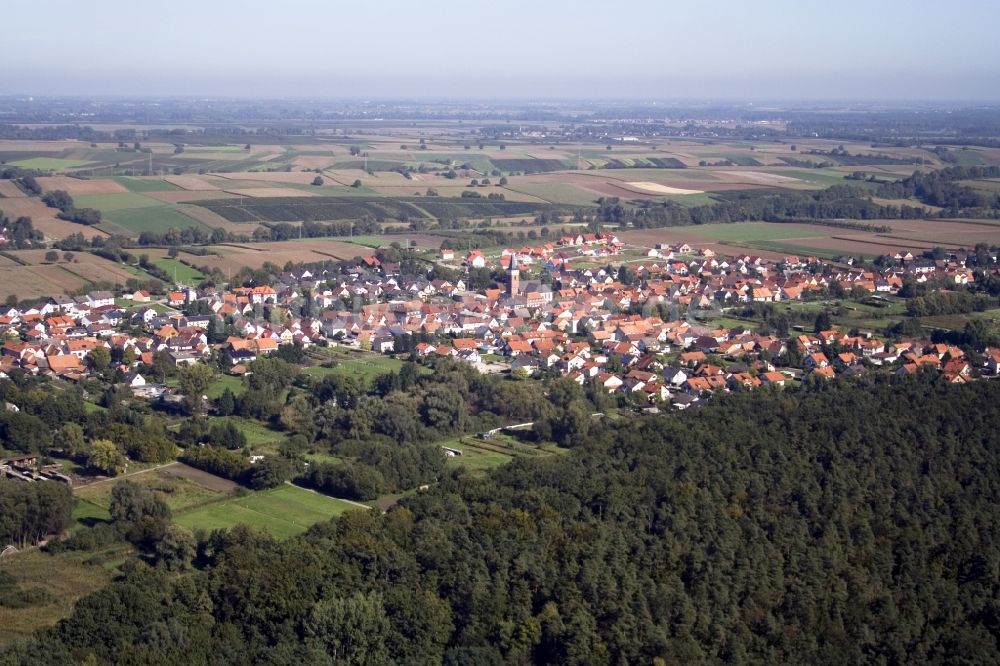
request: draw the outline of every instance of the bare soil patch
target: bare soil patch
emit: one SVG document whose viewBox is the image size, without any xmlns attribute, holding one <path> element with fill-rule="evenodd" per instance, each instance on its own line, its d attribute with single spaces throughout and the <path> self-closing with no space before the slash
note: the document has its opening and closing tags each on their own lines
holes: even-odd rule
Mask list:
<svg viewBox="0 0 1000 666">
<path fill-rule="evenodd" d="M 183 478 L 215 491 L 227 494 L 231 494 L 239 485 L 234 482 L 226 479 L 195 468 L 183 463 L 175 463 L 159 469 L 162 475 Z"/>
<path fill-rule="evenodd" d="M 752 183 L 762 185 L 771 185 L 778 186 L 803 182 L 797 178 L 770 173 L 746 170 L 747 171 L 737 171 L 719 170 L 714 172 L 724 179 L 728 179 L 734 182 Z"/>
<path fill-rule="evenodd" d="M 123 193 L 128 192 L 127 188 L 114 181 L 105 179 L 95 179 L 87 180 L 63 176 L 53 176 L 49 177 L 40 177 L 36 179 L 44 191 L 63 190 L 73 196 Z"/>
<path fill-rule="evenodd" d="M 704 190 L 690 189 L 684 189 L 660 184 L 652 182 L 627 182 L 627 185 L 642 191 L 668 195 L 702 194 Z"/>
<path fill-rule="evenodd" d="M 316 196 L 316 193 L 285 187 L 257 187 L 259 188 L 237 189 L 226 188 L 224 191 L 228 193 L 242 196 L 258 198 L 297 197 L 309 197 Z"/>
<path fill-rule="evenodd" d="M 300 172 L 270 171 L 251 171 L 247 172 L 234 172 L 212 173 L 215 177 L 228 180 L 241 181 L 258 181 L 274 183 L 310 184 L 313 180 L 319 174 L 299 171 Z"/>
<path fill-rule="evenodd" d="M 163 179 L 172 184 L 185 190 L 218 190 L 219 188 L 203 179 L 192 176 L 168 176 Z"/>
<path fill-rule="evenodd" d="M 187 190 L 182 191 L 175 191 L 155 192 L 145 193 L 145 195 L 166 203 L 180 203 L 204 200 L 223 199 L 232 198 L 237 195 L 233 195 L 217 190 L 203 190 L 199 191 Z"/>
<path fill-rule="evenodd" d="M 38 199 L 25 197 L 20 198 L 0 199 L 0 209 L 10 218 L 25 216 L 32 218 L 34 227 L 43 232 L 47 238 L 59 239 L 74 233 L 81 233 L 88 238 L 95 236 L 107 236 L 104 232 L 91 226 L 83 225 L 59 219 L 55 215 L 57 211 L 47 206 Z"/>
<path fill-rule="evenodd" d="M 7 198 L 20 198 L 28 196 L 12 181 L 7 180 L 0 180 L 0 197 Z"/>
</svg>

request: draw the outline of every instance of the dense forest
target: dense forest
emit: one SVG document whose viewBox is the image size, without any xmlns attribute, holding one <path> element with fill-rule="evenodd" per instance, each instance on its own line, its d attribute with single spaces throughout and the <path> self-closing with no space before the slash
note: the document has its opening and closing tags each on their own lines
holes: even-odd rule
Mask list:
<svg viewBox="0 0 1000 666">
<path fill-rule="evenodd" d="M 72 493 L 66 485 L 57 482 L 41 483 L 26 483 L 7 479 L 0 477 L 0 549 L 10 544 L 22 548 L 37 543 L 46 536 L 62 532 L 70 523 L 73 501 Z"/>
<path fill-rule="evenodd" d="M 720 397 L 700 409 L 635 421 L 598 422 L 573 438 L 569 456 L 517 460 L 483 478 L 457 470 L 383 514 L 355 511 L 283 543 L 242 528 L 197 535 L 196 544 L 162 546 L 171 556 L 134 563 L 119 581 L 79 602 L 72 616 L 0 658 L 3 664 L 66 663 L 75 660 L 136 664 L 308 663 L 313 664 L 691 663 L 828 664 L 996 663 L 1000 657 L 1000 554 L 997 518 L 1000 500 L 1000 383 L 946 386 L 927 375 L 900 381 L 881 376 L 856 383 L 837 381 L 809 391 L 761 391 Z M 149 500 L 123 491 L 119 520 L 133 526 L 160 519 Z M 128 516 L 137 507 L 149 507 L 149 519 Z"/>
</svg>

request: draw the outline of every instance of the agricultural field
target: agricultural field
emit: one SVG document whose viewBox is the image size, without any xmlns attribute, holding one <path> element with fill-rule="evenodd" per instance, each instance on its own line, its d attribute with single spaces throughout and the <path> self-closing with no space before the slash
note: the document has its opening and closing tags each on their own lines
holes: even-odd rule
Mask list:
<svg viewBox="0 0 1000 666">
<path fill-rule="evenodd" d="M 190 285 L 195 285 L 203 281 L 205 277 L 201 272 L 182 262 L 168 257 L 153 260 L 153 264 L 164 271 L 173 278 L 175 282 Z"/>
<path fill-rule="evenodd" d="M 128 192 L 129 190 L 116 180 L 108 179 L 84 179 L 66 176 L 39 177 L 37 181 L 44 191 L 62 190 L 74 197 L 82 196 L 105 195 Z"/>
<path fill-rule="evenodd" d="M 285 485 L 276 489 L 251 493 L 201 507 L 174 517 L 175 522 L 192 530 L 227 529 L 241 523 L 267 532 L 279 539 L 288 538 L 303 532 L 313 524 L 327 520 L 350 510 L 361 510 L 356 505 L 291 485 Z"/>
<path fill-rule="evenodd" d="M 89 165 L 92 162 L 85 160 L 76 160 L 48 157 L 36 157 L 9 162 L 11 165 L 29 169 L 34 169 L 46 171 L 64 171 Z"/>
<path fill-rule="evenodd" d="M 124 187 L 127 191 L 140 193 L 177 191 L 181 189 L 163 179 L 151 178 L 126 177 L 115 177 L 113 181 Z"/>
<path fill-rule="evenodd" d="M 262 223 L 347 220 L 368 216 L 398 224 L 415 219 L 533 218 L 540 211 L 569 214 L 577 209 L 592 207 L 600 197 L 618 197 L 623 200 L 672 201 L 685 206 L 708 205 L 724 192 L 759 189 L 813 190 L 844 182 L 844 175 L 860 170 L 886 180 L 907 175 L 917 168 L 910 164 L 881 163 L 860 167 L 843 164 L 828 154 L 842 143 L 805 138 L 796 145 L 758 141 L 683 139 L 663 137 L 662 141 L 579 145 L 510 140 L 503 150 L 495 139 L 479 150 L 478 141 L 453 123 L 441 123 L 430 128 L 386 126 L 376 136 L 332 142 L 328 138 L 291 145 L 185 145 L 184 152 L 175 155 L 173 142 L 148 142 L 140 153 L 105 143 L 90 147 L 80 142 L 0 141 L 0 155 L 9 161 L 54 160 L 82 166 L 60 170 L 91 179 L 61 175 L 38 178 L 44 189 L 64 189 L 76 198 L 77 206 L 101 209 L 105 220 L 95 228 L 60 220 L 38 200 L 20 196 L 0 204 L 11 215 L 29 214 L 48 237 L 55 239 L 71 233 L 138 235 L 145 231 L 162 233 L 169 228 L 222 228 L 234 234 L 252 234 Z M 879 240 L 847 229 L 833 233 L 758 236 L 758 230 L 742 226 L 748 236 L 695 236 L 717 250 L 752 249 L 760 253 L 811 253 L 832 257 L 855 245 L 856 254 L 871 256 L 893 248 L 922 249 L 959 242 L 945 231 L 917 237 L 910 229 Z M 285 246 L 269 259 L 275 264 L 356 256 L 342 247 L 315 251 Z M 258 266 L 264 261 L 246 249 L 193 261 L 231 273 L 244 266 Z M 929 149 L 884 147 L 877 150 L 895 160 L 939 160 Z M 972 149 L 952 151 L 970 164 L 1000 162 L 1000 152 Z M 460 198 L 470 188 L 482 196 L 503 192 L 506 201 Z M 874 152 L 870 145 L 848 141 L 843 148 L 856 155 Z M 470 179 L 490 177 L 490 187 L 469 188 Z M 967 237 L 988 241 L 993 237 L 990 229 L 982 229 Z M 993 181 L 976 181 L 974 185 L 989 192 L 1000 187 Z M 830 162 L 833 166 L 807 169 L 798 162 Z M 368 158 L 349 155 L 349 146 L 359 146 Z M 501 188 L 495 170 L 502 172 L 509 182 Z M 456 169 L 458 178 L 444 178 L 445 169 Z M 188 173 L 168 174 L 175 165 Z M 375 246 L 378 237 L 358 243 Z M 310 185 L 319 174 L 324 185 Z M 428 189 L 435 189 L 439 196 L 424 196 Z M 421 167 L 404 175 L 397 170 Z"/>
<path fill-rule="evenodd" d="M 750 223 L 718 224 L 626 231 L 619 234 L 623 242 L 649 247 L 656 243 L 688 243 L 726 254 L 749 252 L 771 258 L 789 254 L 834 258 L 845 254 L 873 258 L 882 254 L 911 251 L 916 254 L 937 246 L 949 249 L 972 246 L 979 242 L 1000 245 L 1000 225 L 988 221 L 972 220 L 865 220 L 864 224 L 891 227 L 889 232 L 866 231 L 808 224 Z"/>
<path fill-rule="evenodd" d="M 321 263 L 325 261 L 349 259 L 370 254 L 370 250 L 364 246 L 340 240 L 321 238 L 241 244 L 225 244 L 205 246 L 206 250 L 217 253 L 204 256 L 190 255 L 183 255 L 184 261 L 199 269 L 203 267 L 209 270 L 216 268 L 225 273 L 234 273 L 244 268 L 259 268 L 267 261 L 280 267 L 289 262 Z M 163 256 L 166 251 L 151 249 L 147 252 L 150 256 Z"/>
<path fill-rule="evenodd" d="M 176 207 L 165 205 L 156 205 L 147 207 L 112 210 L 104 214 L 107 222 L 102 221 L 99 227 L 111 230 L 115 227 L 123 229 L 130 235 L 137 236 L 144 231 L 162 233 L 171 228 L 182 229 L 189 227 L 207 229 L 207 227 L 193 218 L 179 211 Z"/>
<path fill-rule="evenodd" d="M 88 238 L 95 236 L 107 236 L 106 232 L 96 228 L 57 218 L 56 214 L 60 211 L 49 207 L 36 198 L 19 197 L 0 199 L 0 209 L 7 217 L 14 218 L 24 216 L 32 218 L 34 227 L 42 232 L 47 239 L 59 239 L 72 234 L 81 233 Z"/>
<path fill-rule="evenodd" d="M 154 207 L 163 205 L 162 203 L 150 197 L 138 193 L 124 192 L 125 193 L 102 194 L 74 196 L 76 207 L 87 208 L 94 208 L 106 213 L 113 211 Z"/>
<path fill-rule="evenodd" d="M 83 289 L 92 288 L 96 283 L 123 284 L 131 277 L 149 277 L 136 269 L 84 252 L 73 253 L 73 259 L 67 263 L 60 251 L 57 263 L 48 263 L 44 261 L 45 250 L 22 250 L 9 253 L 18 260 L 0 263 L 0 299 L 12 295 L 22 299 L 41 298 L 56 294 L 68 293 Z"/>
</svg>

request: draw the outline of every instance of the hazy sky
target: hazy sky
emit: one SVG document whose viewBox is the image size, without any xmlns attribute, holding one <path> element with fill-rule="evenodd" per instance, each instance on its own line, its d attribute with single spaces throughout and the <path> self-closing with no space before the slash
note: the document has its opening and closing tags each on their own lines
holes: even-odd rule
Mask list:
<svg viewBox="0 0 1000 666">
<path fill-rule="evenodd" d="M 717 0 L 705 2 L 666 0 L 607 1 L 575 0 L 378 0 L 213 0 L 123 1 L 37 0 L 6 5 L 0 92 L 38 94 L 359 97 L 575 97 L 655 99 L 1000 99 L 1000 0 Z"/>
</svg>

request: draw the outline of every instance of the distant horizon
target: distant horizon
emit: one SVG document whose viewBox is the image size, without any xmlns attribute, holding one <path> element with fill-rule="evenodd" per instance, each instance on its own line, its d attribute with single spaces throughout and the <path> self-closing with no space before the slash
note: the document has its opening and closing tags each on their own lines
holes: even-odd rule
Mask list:
<svg viewBox="0 0 1000 666">
<path fill-rule="evenodd" d="M 216 95 L 175 93 L 104 93 L 100 94 L 14 91 L 0 93 L 0 99 L 33 100 L 124 101 L 154 102 L 159 101 L 202 102 L 275 102 L 385 104 L 394 103 L 471 104 L 496 102 L 505 104 L 539 105 L 580 104 L 602 105 L 617 104 L 687 108 L 699 106 L 743 106 L 764 109 L 772 105 L 803 106 L 864 105 L 891 108 L 907 108 L 917 105 L 935 107 L 980 105 L 1000 108 L 1000 98 L 949 98 L 805 97 L 744 98 L 738 97 L 689 97 L 655 98 L 638 96 L 620 97 L 557 96 L 549 97 L 511 96 L 507 97 L 442 95 L 388 95 L 325 96 L 301 94 L 281 95 L 229 93 Z"/>
<path fill-rule="evenodd" d="M 1000 4 L 978 0 L 842 1 L 837 4 L 720 0 L 707 6 L 649 0 L 632 0 L 612 9 L 597 0 L 543 3 L 509 0 L 500 7 L 436 0 L 419 3 L 388 0 L 340 6 L 318 0 L 287 0 L 282 4 L 253 0 L 238 4 L 175 0 L 165 12 L 159 6 L 108 0 L 98 7 L 62 0 L 46 0 L 43 20 L 36 7 L 20 2 L 4 9 L 8 25 L 33 27 L 5 34 L 5 70 L 0 80 L 0 94 L 37 96 L 186 97 L 274 99 L 379 98 L 630 100 L 839 100 L 1000 102 L 1000 46 L 993 33 L 1000 20 Z"/>
</svg>

